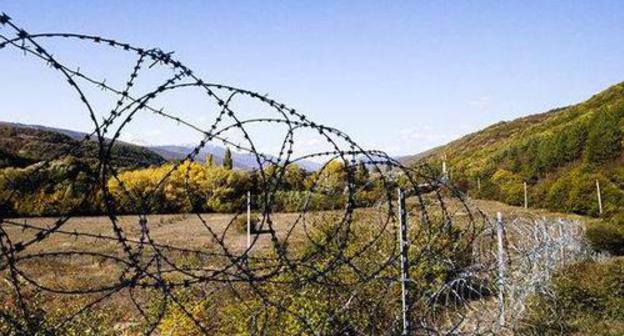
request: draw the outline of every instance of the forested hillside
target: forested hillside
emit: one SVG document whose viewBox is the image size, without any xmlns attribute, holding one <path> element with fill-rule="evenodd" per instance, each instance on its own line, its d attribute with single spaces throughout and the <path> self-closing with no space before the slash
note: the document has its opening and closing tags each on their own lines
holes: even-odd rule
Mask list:
<svg viewBox="0 0 624 336">
<path fill-rule="evenodd" d="M 602 216 L 612 223 L 608 233 L 624 239 L 624 153 L 622 144 L 624 120 L 624 83 L 615 85 L 579 104 L 557 109 L 507 122 L 501 122 L 438 148 L 410 161 L 411 164 L 425 161 L 436 164 L 445 158 L 450 168 L 453 182 L 474 197 L 497 200 L 520 206 L 524 201 L 523 183 L 527 183 L 529 206 L 593 216 L 600 216 L 596 187 L 596 180 L 600 185 L 604 212 Z"/>
<path fill-rule="evenodd" d="M 0 122 L 0 168 L 7 167 L 25 167 L 40 161 L 60 159 L 67 156 L 72 156 L 78 158 L 92 158 L 98 155 L 98 145 L 94 140 L 85 141 L 82 133 L 45 128 L 38 126 L 33 126 Z M 165 161 L 161 156 L 143 147 L 120 142 L 112 147 L 112 164 L 118 167 L 138 167 L 161 164 Z M 67 134 L 64 132 L 72 132 Z"/>
<path fill-rule="evenodd" d="M 624 83 L 619 83 L 579 104 L 557 109 L 507 122 L 501 122 L 418 156 L 403 159 L 412 165 L 427 162 L 438 168 L 442 159 L 447 161 L 452 182 L 473 197 L 496 200 L 515 205 L 524 204 L 524 183 L 527 184 L 528 206 L 594 216 L 603 218 L 587 228 L 586 237 L 596 251 L 607 252 L 615 257 L 598 262 L 590 260 L 564 268 L 553 279 L 553 295 L 536 295 L 527 311 L 526 328 L 521 328 L 521 335 L 561 335 L 565 334 L 592 335 L 620 335 L 624 330 L 623 318 L 624 304 L 620 295 L 624 278 L 623 258 L 624 252 L 624 163 L 623 139 L 624 113 Z M 603 211 L 600 215 L 597 193 L 597 180 L 601 190 Z"/>
</svg>

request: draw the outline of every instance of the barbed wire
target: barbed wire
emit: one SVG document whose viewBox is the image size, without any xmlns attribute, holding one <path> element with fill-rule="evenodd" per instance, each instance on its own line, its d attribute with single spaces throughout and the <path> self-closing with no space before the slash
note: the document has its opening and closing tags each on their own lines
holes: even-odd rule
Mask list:
<svg viewBox="0 0 624 336">
<path fill-rule="evenodd" d="M 342 131 L 315 122 L 293 108 L 256 92 L 203 80 L 170 53 L 157 48 L 141 48 L 109 38 L 71 33 L 30 33 L 15 24 L 7 14 L 0 15 L 0 49 L 16 50 L 49 66 L 72 89 L 93 126 L 78 145 L 34 166 L 35 172 L 56 164 L 56 160 L 75 153 L 83 143 L 97 143 L 96 165 L 83 164 L 63 175 L 72 187 L 79 187 L 75 177 L 80 172 L 88 183 L 79 200 L 43 225 L 35 218 L 16 219 L 0 214 L 0 271 L 7 285 L 5 307 L 0 310 L 0 325 L 7 334 L 66 334 L 84 314 L 108 310 L 107 306 L 123 302 L 131 309 L 140 334 L 158 334 L 167 316 L 177 311 L 200 334 L 299 334 L 320 335 L 401 334 L 400 276 L 395 188 L 400 187 L 409 194 L 411 223 L 408 233 L 409 283 L 410 335 L 495 334 L 501 329 L 495 320 L 473 314 L 475 305 L 490 302 L 497 280 L 493 241 L 487 238 L 495 224 L 432 166 L 407 167 L 380 150 L 367 150 Z M 258 221 L 249 246 L 239 247 L 240 238 L 233 231 L 245 209 L 236 209 L 220 227 L 194 196 L 192 164 L 211 143 L 220 143 L 253 157 Z M 122 177 L 123 171 L 112 163 L 113 149 L 136 117 L 147 113 L 197 133 L 201 139 L 180 161 L 170 164 L 150 193 L 138 194 Z M 63 63 L 46 46 L 59 40 L 100 45 L 134 58 L 126 81 L 119 87 Z M 573 240 L 561 237 L 556 239 L 544 238 L 529 247 L 510 244 L 511 279 L 547 258 L 546 273 L 523 283 L 509 280 L 510 309 L 519 313 L 531 288 L 542 286 L 558 261 L 549 257 L 557 248 L 578 249 Z M 189 211 L 175 226 L 194 225 L 178 243 L 171 243 L 172 236 L 154 234 L 155 218 L 146 204 L 161 201 L 154 195 L 181 172 Z M 183 90 L 196 90 L 208 99 L 216 118 L 209 125 L 196 124 L 179 116 L 174 109 L 155 107 L 157 98 Z M 293 215 L 277 213 L 277 199 L 290 167 L 308 160 L 324 162 L 312 177 Z M 262 152 L 250 129 L 266 125 L 268 131 L 285 129 L 275 153 Z M 100 233 L 92 227 L 81 227 L 80 209 L 98 203 L 110 229 Z M 101 118 L 87 91 L 94 88 L 116 97 L 110 111 Z M 163 69 L 169 73 L 163 81 L 139 92 L 137 86 L 147 71 Z M 339 162 L 344 179 L 343 188 L 329 192 L 325 186 L 333 162 Z M 49 314 L 38 307 L 39 299 L 60 302 L 79 301 L 62 313 Z M 313 134 L 330 149 L 304 152 L 295 147 L 297 140 L 306 140 Z M 198 305 L 215 316 L 229 315 L 244 320 L 247 329 L 234 331 L 231 319 L 200 316 Z M 365 207 L 357 202 L 372 184 L 380 187 L 375 202 Z M 334 196 L 330 211 L 313 208 L 314 195 Z M 112 180 L 131 208 L 129 218 L 110 186 Z M 375 175 L 363 183 L 357 176 L 360 164 L 373 169 Z M 237 107 L 246 104 L 267 110 L 244 117 Z M 14 189 L 0 200 L 6 204 L 19 196 Z M 65 274 L 61 266 L 77 265 L 79 273 Z M 301 329 L 291 330 L 274 320 L 291 321 Z M 187 241 L 202 234 L 205 238 L 198 248 Z M 11 181 L 41 186 L 55 181 Z M 241 143 L 227 138 L 233 131 L 241 136 Z M 105 268 L 110 275 L 102 281 L 99 268 Z M 314 307 L 327 309 L 326 315 L 315 314 Z M 95 261 L 96 269 L 90 269 L 85 260 Z M 36 270 L 43 265 L 54 275 Z M 54 246 L 55 242 L 66 242 L 69 246 Z M 83 244 L 67 243 L 72 239 Z"/>
</svg>

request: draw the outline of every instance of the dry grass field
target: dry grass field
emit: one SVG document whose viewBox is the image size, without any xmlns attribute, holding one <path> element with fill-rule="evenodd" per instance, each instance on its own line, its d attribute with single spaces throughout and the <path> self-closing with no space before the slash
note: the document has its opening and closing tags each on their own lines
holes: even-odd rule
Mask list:
<svg viewBox="0 0 624 336">
<path fill-rule="evenodd" d="M 158 302 L 159 296 L 151 297 L 150 290 L 136 291 L 126 288 L 114 288 L 126 274 L 129 265 L 123 263 L 128 259 L 122 245 L 117 238 L 110 219 L 106 217 L 75 217 L 67 220 L 60 229 L 46 238 L 26 248 L 17 264 L 22 281 L 36 283 L 29 295 L 33 295 L 38 299 L 34 303 L 45 312 L 47 319 L 53 320 L 67 316 L 68 311 L 77 312 L 85 305 L 101 297 L 107 298 L 94 306 L 102 313 L 100 317 L 91 313 L 88 318 L 96 334 L 98 326 L 107 326 L 98 332 L 109 333 L 112 325 L 114 334 L 138 334 L 137 310 L 133 301 L 149 306 L 149 302 Z M 150 258 L 159 253 L 169 262 L 194 274 L 215 274 L 227 267 L 232 258 L 242 255 L 246 249 L 245 214 L 240 215 L 238 220 L 233 220 L 234 214 L 177 214 L 173 215 L 147 215 L 148 236 L 142 237 L 140 216 L 119 216 L 117 220 L 129 245 L 135 249 L 141 239 L 148 241 L 140 255 L 149 270 L 156 265 L 149 265 Z M 272 220 L 278 240 L 287 240 L 291 250 L 296 251 L 299 244 L 303 245 L 315 227 L 315 219 L 324 216 L 340 216 L 339 211 L 302 215 L 295 213 L 274 214 Z M 16 219 L 6 219 L 2 225 L 12 243 L 23 242 L 27 244 L 41 231 L 36 228 L 51 228 L 58 218 L 20 218 Z M 507 218 L 522 216 L 572 217 L 576 219 L 587 220 L 581 217 L 552 213 L 545 211 L 512 207 L 496 202 L 474 201 L 474 206 L 493 218 L 498 210 Z M 371 209 L 359 209 L 355 211 L 356 221 L 368 225 L 377 222 L 381 225 L 385 216 L 382 212 Z M 259 235 L 252 247 L 252 256 L 265 256 L 273 250 L 270 235 Z M 3 307 L 14 307 L 15 301 L 8 280 L 0 283 L 0 295 Z M 171 280 L 182 278 L 179 272 L 166 265 L 160 265 L 163 274 Z M 456 218 L 468 217 L 466 213 L 459 204 L 451 204 Z M 408 200 L 408 208 L 412 209 L 410 219 L 418 218 L 414 200 Z M 82 291 L 92 292 L 88 294 L 53 295 L 67 291 Z M 204 290 L 211 288 L 212 284 L 205 284 Z M 6 278 L 10 275 L 5 271 L 2 275 Z M 24 230 L 23 225 L 33 226 Z M 38 290 L 36 286 L 40 286 L 46 290 Z"/>
<path fill-rule="evenodd" d="M 234 256 L 242 255 L 246 249 L 247 239 L 245 228 L 245 214 L 240 215 L 236 221 L 231 214 L 175 214 L 171 215 L 150 215 L 146 217 L 149 236 L 143 238 L 165 251 L 175 251 L 182 253 L 186 250 L 220 254 L 229 253 Z M 41 241 L 28 246 L 26 253 L 32 254 L 45 253 L 89 252 L 123 257 L 123 247 L 116 237 L 111 220 L 106 217 L 75 217 L 67 220 L 60 229 Z M 34 277 L 48 280 L 43 283 L 53 283 L 62 288 L 65 281 L 76 276 L 92 284 L 97 284 L 101 278 L 115 279 L 123 265 L 115 265 L 109 261 L 105 263 L 99 262 L 97 257 L 83 256 L 79 258 L 45 257 L 45 264 L 36 259 L 29 260 L 21 264 Z M 296 246 L 300 242 L 307 239 L 314 227 L 317 216 L 309 214 L 286 213 L 272 215 L 271 219 L 277 236 L 281 240 L 288 240 L 290 246 Z M 564 217 L 588 222 L 593 220 L 585 217 L 510 206 L 498 202 L 486 201 L 474 201 L 474 206 L 492 218 L 499 210 L 507 220 L 517 217 Z M 3 228 L 14 244 L 21 241 L 27 242 L 35 238 L 40 229 L 26 229 L 14 223 L 28 225 L 39 228 L 51 228 L 58 218 L 20 218 L 18 219 L 6 219 Z M 141 240 L 140 216 L 126 215 L 117 217 L 117 222 L 130 246 Z M 258 235 L 252 246 L 252 254 L 260 255 L 272 249 L 271 234 Z M 358 209 L 355 214 L 367 222 L 374 220 L 382 223 L 384 215 L 370 209 Z M 455 217 L 459 219 L 468 215 L 461 208 L 456 206 Z M 412 213 L 410 217 L 412 221 L 418 218 L 418 213 Z M 338 212 L 325 212 L 338 216 Z M 224 246 L 218 245 L 219 241 L 225 242 Z"/>
</svg>

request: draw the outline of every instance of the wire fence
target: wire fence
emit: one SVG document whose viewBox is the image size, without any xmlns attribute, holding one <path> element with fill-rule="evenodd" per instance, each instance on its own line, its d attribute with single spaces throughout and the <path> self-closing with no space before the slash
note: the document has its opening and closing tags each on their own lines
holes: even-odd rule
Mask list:
<svg viewBox="0 0 624 336">
<path fill-rule="evenodd" d="M 429 166 L 407 167 L 383 152 L 362 148 L 344 132 L 315 122 L 294 109 L 263 94 L 202 79 L 170 53 L 154 48 L 141 48 L 114 39 L 71 33 L 28 33 L 4 13 L 0 17 L 0 47 L 5 53 L 17 51 L 51 69 L 73 92 L 94 126 L 81 142 L 97 143 L 96 165 L 78 168 L 89 186 L 82 189 L 80 201 L 62 210 L 62 214 L 49 219 L 0 217 L 0 273 L 4 278 L 0 330 L 7 334 L 82 334 L 109 313 L 120 321 L 103 333 L 173 334 L 212 334 L 399 335 L 493 334 L 514 329 L 529 294 L 548 291 L 548 279 L 559 266 L 582 257 L 587 253 L 580 239 L 581 223 L 515 220 L 505 224 L 502 262 L 495 221 L 488 217 Z M 214 215 L 204 213 L 194 196 L 191 168 L 186 169 L 183 179 L 192 211 L 180 218 L 170 218 L 175 228 L 165 234 L 158 231 L 168 224 L 142 208 L 134 215 L 123 215 L 108 183 L 113 179 L 134 205 L 154 202 L 155 193 L 137 194 L 120 179 L 121 170 L 112 163 L 112 150 L 134 120 L 146 114 L 178 125 L 201 139 L 181 162 L 174 163 L 155 188 L 162 188 L 185 163 L 196 161 L 202 149 L 217 142 L 253 156 L 255 163 L 252 172 L 256 178 L 259 219 L 247 244 L 245 235 L 235 231 L 236 219 L 247 211 L 244 207 L 231 214 L 219 225 Z M 125 81 L 115 85 L 61 61 L 64 50 L 48 51 L 68 40 L 85 47 L 97 45 L 134 59 Z M 285 183 L 288 167 L 313 159 L 322 162 L 295 213 L 283 214 L 275 212 L 276 195 Z M 199 96 L 215 117 L 214 122 L 195 123 L 182 117 L 162 99 L 173 92 L 190 92 Z M 407 199 L 405 250 L 402 254 L 397 243 L 400 218 L 397 207 L 396 187 L 402 187 Z M 97 200 L 101 200 L 106 230 L 92 223 L 103 220 L 77 216 L 80 208 Z M 262 150 L 253 129 L 261 136 L 265 132 L 284 134 L 272 151 Z M 332 162 L 339 162 L 344 179 L 341 189 L 326 188 Z M 335 197 L 335 210 L 321 211 L 312 208 L 311 199 L 318 194 Z M 372 206 L 358 207 L 358 199 L 369 194 L 372 183 L 381 190 Z M 296 145 L 313 137 L 329 149 L 320 152 Z M 376 172 L 363 183 L 357 176 L 361 161 Z M 34 169 L 44 169 L 77 149 L 73 149 L 37 165 Z M 95 108 L 99 95 L 114 97 L 111 106 Z M 168 75 L 156 85 L 152 73 L 159 70 Z M 41 186 L 53 182 L 27 180 L 19 182 Z M 402 284 L 407 301 L 404 315 L 401 303 Z M 6 203 L 17 195 L 9 191 L 0 201 Z M 492 308 L 492 314 L 474 313 L 483 307 Z M 75 172 L 67 171 L 67 180 L 76 181 Z M 65 309 L 51 311 L 50 303 Z M 401 279 L 407 269 L 410 278 Z"/>
<path fill-rule="evenodd" d="M 511 214 L 507 219 L 499 213 L 496 222 L 483 235 L 475 245 L 475 260 L 481 260 L 476 264 L 496 265 L 489 276 L 495 284 L 490 290 L 497 292 L 496 302 L 481 302 L 480 312 L 488 311 L 497 318 L 492 323 L 498 333 L 511 334 L 526 323 L 523 319 L 529 301 L 533 295 L 555 296 L 550 280 L 556 272 L 573 263 L 598 257 L 584 241 L 584 222 L 563 218 L 530 217 L 525 214 L 519 216 Z M 499 247 L 495 249 L 490 247 L 494 240 Z"/>
</svg>

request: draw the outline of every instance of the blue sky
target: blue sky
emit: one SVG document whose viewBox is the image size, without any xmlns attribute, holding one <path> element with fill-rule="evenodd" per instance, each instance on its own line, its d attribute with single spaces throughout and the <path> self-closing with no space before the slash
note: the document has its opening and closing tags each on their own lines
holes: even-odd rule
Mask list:
<svg viewBox="0 0 624 336">
<path fill-rule="evenodd" d="M 624 80 L 624 1 L 243 1 L 0 1 L 0 8 L 30 32 L 80 32 L 111 37 L 137 45 L 175 51 L 175 56 L 208 81 L 230 84 L 266 93 L 306 114 L 313 120 L 339 128 L 367 147 L 383 149 L 394 155 L 417 153 L 493 123 L 576 103 L 609 86 Z M 23 56 L 4 50 L 0 54 L 0 90 L 4 98 L 0 119 L 78 129 L 88 127 L 87 121 L 76 117 L 79 113 L 66 95 L 44 92 L 56 79 L 41 76 L 34 67 L 24 65 Z M 191 142 L 182 134 L 172 138 L 149 123 L 136 126 L 126 140 L 157 144 Z M 78 46 L 62 50 L 73 54 L 86 67 L 97 68 L 100 56 Z M 205 120 L 196 114 L 189 108 L 187 117 Z M 114 71 L 114 64 L 99 67 Z M 42 92 L 33 95 L 33 86 Z"/>
</svg>

